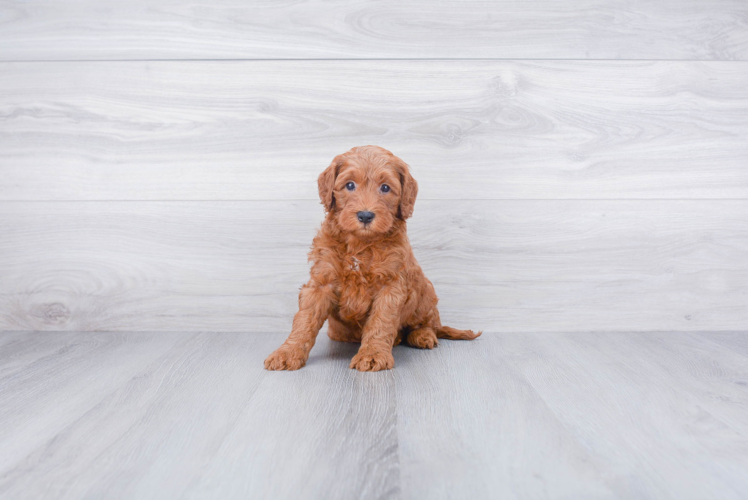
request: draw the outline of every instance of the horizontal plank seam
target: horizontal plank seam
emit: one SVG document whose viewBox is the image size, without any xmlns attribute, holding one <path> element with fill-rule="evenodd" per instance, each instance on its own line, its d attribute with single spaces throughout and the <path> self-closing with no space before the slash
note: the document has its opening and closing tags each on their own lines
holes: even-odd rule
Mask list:
<svg viewBox="0 0 748 500">
<path fill-rule="evenodd" d="M 140 203 L 212 203 L 261 202 L 265 203 L 272 202 L 320 202 L 313 198 L 299 198 L 279 199 L 272 199 L 92 199 L 38 199 L 16 200 L 0 200 L 0 203 L 108 203 L 117 202 Z M 691 201 L 702 201 L 706 202 L 723 201 L 743 202 L 748 201 L 748 197 L 744 198 L 468 198 L 464 199 L 460 198 L 422 198 L 417 201 L 461 202 L 484 201 L 514 201 L 518 202 L 529 201 L 576 201 L 589 202 L 612 201 L 670 201 L 674 202 Z"/>
<path fill-rule="evenodd" d="M 651 334 L 655 333 L 687 335 L 698 334 L 726 334 L 739 333 L 748 334 L 748 329 L 713 330 L 640 330 L 624 329 L 620 330 L 594 329 L 590 330 L 503 330 L 494 332 L 484 331 L 484 334 L 529 334 L 536 335 L 559 334 L 586 334 L 590 333 Z M 202 334 L 219 333 L 232 334 L 243 333 L 236 330 L 204 330 L 196 331 L 180 329 L 172 330 L 75 330 L 60 329 L 62 330 L 0 330 L 1 334 L 17 334 L 36 333 L 45 334 L 77 332 L 82 333 L 106 333 L 129 334 L 158 334 L 182 332 L 186 334 Z M 283 337 L 287 336 L 287 332 L 279 332 L 243 332 L 247 335 L 274 335 Z"/>
<path fill-rule="evenodd" d="M 471 61 L 510 61 L 514 62 L 531 61 L 539 62 L 544 61 L 551 62 L 555 61 L 576 62 L 714 62 L 737 63 L 748 63 L 748 60 L 736 59 L 591 59 L 569 58 L 224 58 L 208 58 L 204 59 L 194 58 L 186 58 L 182 59 L 62 59 L 42 60 L 38 59 L 24 60 L 0 59 L 0 63 L 54 63 L 87 62 L 210 62 L 289 62 L 312 61 L 330 62 L 339 61 L 351 62 L 360 61 Z"/>
</svg>

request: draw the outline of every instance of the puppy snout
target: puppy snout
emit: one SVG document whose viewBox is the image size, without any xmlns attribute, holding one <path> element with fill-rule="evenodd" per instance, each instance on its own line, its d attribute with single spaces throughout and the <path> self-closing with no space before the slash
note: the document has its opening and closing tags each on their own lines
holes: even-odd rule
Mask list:
<svg viewBox="0 0 748 500">
<path fill-rule="evenodd" d="M 374 219 L 375 215 L 373 212 L 367 211 L 359 211 L 358 213 L 357 211 L 357 216 L 358 220 L 364 224 L 368 224 L 369 223 Z"/>
</svg>

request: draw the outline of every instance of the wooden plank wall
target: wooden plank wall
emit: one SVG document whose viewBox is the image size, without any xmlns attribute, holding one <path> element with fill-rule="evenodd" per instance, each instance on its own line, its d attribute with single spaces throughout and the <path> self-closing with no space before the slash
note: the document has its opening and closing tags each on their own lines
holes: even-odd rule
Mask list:
<svg viewBox="0 0 748 500">
<path fill-rule="evenodd" d="M 323 213 L 316 194 L 316 177 L 335 155 L 357 145 L 379 144 L 409 162 L 422 189 L 409 228 L 415 252 L 440 294 L 443 320 L 448 324 L 492 331 L 744 330 L 748 317 L 748 6 L 743 0 L 656 2 L 617 0 L 455 2 L 360 2 L 133 1 L 103 4 L 95 0 L 54 1 L 0 1 L 0 330 L 287 331 L 294 311 L 298 286 L 306 280 L 305 253 Z"/>
</svg>

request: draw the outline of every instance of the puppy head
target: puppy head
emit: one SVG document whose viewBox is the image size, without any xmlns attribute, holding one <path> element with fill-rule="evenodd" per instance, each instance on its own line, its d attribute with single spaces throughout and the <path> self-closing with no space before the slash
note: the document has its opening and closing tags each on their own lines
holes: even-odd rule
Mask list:
<svg viewBox="0 0 748 500">
<path fill-rule="evenodd" d="M 353 233 L 360 237 L 371 237 L 388 232 L 397 219 L 405 220 L 412 215 L 418 188 L 417 184 L 411 175 L 407 164 L 390 152 L 377 146 L 364 146 L 354 148 L 347 152 L 336 157 L 331 164 L 318 178 L 318 185 L 320 197 L 327 211 L 332 213 L 341 230 Z"/>
</svg>

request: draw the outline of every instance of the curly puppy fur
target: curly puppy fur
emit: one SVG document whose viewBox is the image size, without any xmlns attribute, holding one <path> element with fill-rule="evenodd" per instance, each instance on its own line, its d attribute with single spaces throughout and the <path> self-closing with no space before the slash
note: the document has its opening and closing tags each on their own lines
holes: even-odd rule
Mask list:
<svg viewBox="0 0 748 500">
<path fill-rule="evenodd" d="M 406 232 L 406 221 L 413 213 L 418 187 L 404 162 L 385 149 L 375 146 L 355 147 L 336 157 L 318 179 L 319 194 L 326 211 L 326 217 L 313 242 L 309 258 L 312 265 L 309 282 L 302 287 L 299 296 L 299 310 L 294 318 L 291 334 L 283 344 L 264 361 L 267 370 L 295 370 L 303 367 L 320 329 L 327 319 L 329 338 L 339 341 L 361 342 L 360 348 L 349 366 L 360 371 L 378 371 L 395 367 L 391 348 L 404 340 L 413 347 L 432 349 L 438 344 L 437 338 L 472 340 L 480 335 L 470 330 L 459 330 L 441 325 L 434 288 L 415 259 Z"/>
</svg>

